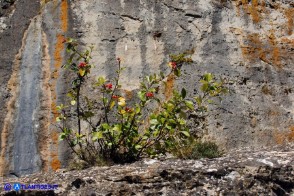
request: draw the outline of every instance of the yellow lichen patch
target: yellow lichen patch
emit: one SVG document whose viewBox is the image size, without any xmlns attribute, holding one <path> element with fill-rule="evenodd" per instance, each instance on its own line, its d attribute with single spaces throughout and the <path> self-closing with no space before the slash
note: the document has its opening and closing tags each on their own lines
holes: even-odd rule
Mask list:
<svg viewBox="0 0 294 196">
<path fill-rule="evenodd" d="M 174 83 L 175 77 L 173 74 L 170 74 L 167 79 L 165 88 L 165 92 L 164 92 L 166 100 L 169 100 L 171 98 L 173 91 L 174 87 Z"/>
<path fill-rule="evenodd" d="M 293 18 L 294 20 L 294 8 L 290 8 L 290 9 L 285 10 L 285 15 L 287 19 L 288 23 L 287 24 L 287 29 L 288 27 L 287 31 L 288 35 L 292 35 L 293 31 L 294 23 Z"/>
</svg>

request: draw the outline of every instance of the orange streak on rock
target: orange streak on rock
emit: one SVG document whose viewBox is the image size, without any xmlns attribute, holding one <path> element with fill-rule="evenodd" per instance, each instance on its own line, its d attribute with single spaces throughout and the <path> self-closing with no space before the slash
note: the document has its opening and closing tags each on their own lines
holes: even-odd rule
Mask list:
<svg viewBox="0 0 294 196">
<path fill-rule="evenodd" d="M 61 25 L 62 31 L 65 32 L 68 30 L 68 5 L 67 0 L 62 0 L 61 5 L 61 15 L 60 13 Z"/>
<path fill-rule="evenodd" d="M 55 62 L 54 67 L 55 69 L 51 75 L 52 82 L 51 85 L 51 97 L 52 101 L 51 105 L 51 109 L 53 116 L 51 122 L 52 123 L 56 123 L 56 117 L 58 117 L 58 112 L 56 108 L 57 104 L 57 94 L 56 89 L 57 81 L 59 77 L 59 72 L 63 63 L 63 58 L 62 53 L 64 52 L 63 35 L 59 34 L 58 34 L 56 38 L 54 57 Z M 51 133 L 52 144 L 51 155 L 51 169 L 56 170 L 60 168 L 61 164 L 58 158 L 58 133 L 56 130 L 52 130 Z M 63 0 L 61 1 L 60 10 L 60 28 L 62 31 L 62 33 L 66 33 L 68 29 L 68 5 L 67 0 Z"/>
<path fill-rule="evenodd" d="M 271 52 L 269 51 L 271 55 L 271 61 L 272 63 L 280 68 L 282 67 L 281 63 L 281 59 L 280 48 L 277 47 L 277 41 L 275 36 L 274 33 L 271 33 L 268 37 L 269 42 L 271 46 Z"/>
<path fill-rule="evenodd" d="M 290 9 L 285 10 L 285 15 L 288 21 L 287 28 L 288 26 L 288 35 L 292 35 L 294 26 L 294 8 L 290 8 Z"/>
<path fill-rule="evenodd" d="M 260 16 L 258 10 L 259 5 L 258 0 L 252 0 L 251 5 L 250 7 L 249 5 L 249 11 L 251 15 L 253 22 L 256 23 L 260 22 Z"/>
<path fill-rule="evenodd" d="M 58 113 L 56 109 L 56 101 L 57 97 L 56 88 L 57 80 L 59 76 L 59 71 L 62 65 L 63 61 L 62 55 L 61 55 L 64 50 L 63 37 L 62 35 L 58 34 L 57 36 L 55 48 L 54 57 L 55 62 L 54 67 L 55 69 L 51 75 L 52 80 L 51 87 L 51 99 L 52 97 L 51 109 L 54 116 L 53 122 L 51 123 L 54 123 L 56 118 L 58 115 Z"/>
<path fill-rule="evenodd" d="M 56 88 L 57 82 L 59 75 L 59 71 L 62 65 L 63 60 L 62 55 L 61 55 L 64 50 L 63 37 L 62 35 L 58 34 L 56 40 L 54 56 L 55 63 L 54 66 L 55 69 L 51 75 L 52 82 L 51 85 L 51 101 L 52 99 L 51 106 L 51 111 L 53 116 L 51 120 L 52 124 L 56 123 L 56 117 L 58 117 L 58 112 L 56 108 L 57 104 L 56 105 L 57 99 L 57 95 Z M 57 131 L 52 129 L 51 134 L 52 146 L 50 158 L 51 156 L 51 167 L 54 171 L 60 168 L 60 162 L 58 159 L 58 153 L 56 153 L 58 150 L 58 135 Z"/>
<path fill-rule="evenodd" d="M 261 15 L 266 12 L 265 7 L 266 5 L 264 0 L 250 0 L 252 1 L 246 0 L 239 0 L 236 5 L 237 7 L 237 15 L 240 16 L 240 7 L 243 9 L 244 13 L 250 15 L 254 23 L 258 23 L 260 22 L 262 18 Z"/>
<path fill-rule="evenodd" d="M 164 95 L 165 93 L 166 100 L 169 100 L 171 98 L 173 91 L 174 87 L 174 83 L 175 77 L 173 74 L 170 74 L 167 79 L 165 89 Z"/>
</svg>

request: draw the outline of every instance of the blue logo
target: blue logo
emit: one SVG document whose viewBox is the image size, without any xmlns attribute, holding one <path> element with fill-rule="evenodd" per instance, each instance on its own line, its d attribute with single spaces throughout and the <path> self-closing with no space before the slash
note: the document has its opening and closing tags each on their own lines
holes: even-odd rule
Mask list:
<svg viewBox="0 0 294 196">
<path fill-rule="evenodd" d="M 11 184 L 10 183 L 6 183 L 4 186 L 4 190 L 6 191 L 10 191 L 12 188 Z"/>
<path fill-rule="evenodd" d="M 19 191 L 21 188 L 21 184 L 20 183 L 16 183 L 13 185 L 13 189 L 16 191 Z"/>
</svg>

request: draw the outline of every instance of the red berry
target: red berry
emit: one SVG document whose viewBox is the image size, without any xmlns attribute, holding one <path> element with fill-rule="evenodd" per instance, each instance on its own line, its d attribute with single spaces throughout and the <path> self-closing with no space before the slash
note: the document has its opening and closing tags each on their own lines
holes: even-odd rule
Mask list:
<svg viewBox="0 0 294 196">
<path fill-rule="evenodd" d="M 150 98 L 155 96 L 154 95 L 152 92 L 147 92 L 146 95 L 146 97 Z"/>
</svg>

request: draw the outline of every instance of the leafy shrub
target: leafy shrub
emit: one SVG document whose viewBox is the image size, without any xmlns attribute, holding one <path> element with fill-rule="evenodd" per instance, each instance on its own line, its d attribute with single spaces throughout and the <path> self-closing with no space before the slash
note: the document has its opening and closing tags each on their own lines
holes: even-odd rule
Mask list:
<svg viewBox="0 0 294 196">
<path fill-rule="evenodd" d="M 188 157 L 192 159 L 207 158 L 214 158 L 219 157 L 223 154 L 222 153 L 218 148 L 218 147 L 215 143 L 211 142 L 197 142 L 193 147 L 191 155 Z"/>
<path fill-rule="evenodd" d="M 145 156 L 155 157 L 178 148 L 189 140 L 190 136 L 190 132 L 187 126 L 187 118 L 189 113 L 202 113 L 207 111 L 207 103 L 213 103 L 211 98 L 218 97 L 228 91 L 224 86 L 224 81 L 219 82 L 215 80 L 213 75 L 209 73 L 203 75 L 201 82 L 201 89 L 202 93 L 192 98 L 186 98 L 187 93 L 183 87 L 180 92 L 174 91 L 172 97 L 168 100 L 163 100 L 159 99 L 160 89 L 168 76 L 173 75 L 179 78 L 181 74 L 180 69 L 183 64 L 192 62 L 191 58 L 184 54 L 176 55 L 170 55 L 172 60 L 168 65 L 171 69 L 169 75 L 159 74 L 155 74 L 145 77 L 141 83 L 137 95 L 137 99 L 129 100 L 121 94 L 120 75 L 124 69 L 121 65 L 121 59 L 117 57 L 117 75 L 114 79 L 109 79 L 102 77 L 98 78 L 92 89 L 85 88 L 85 84 L 92 67 L 90 62 L 92 49 L 91 47 L 83 51 L 78 49 L 78 45 L 76 41 L 72 39 L 65 39 L 70 58 L 64 68 L 70 70 L 75 76 L 72 82 L 72 86 L 68 94 L 69 104 L 62 104 L 57 107 L 59 114 L 56 120 L 61 131 L 60 140 L 65 140 L 68 144 L 74 154 L 80 159 L 86 162 L 90 165 L 96 164 L 100 157 L 107 161 L 123 163 L 135 161 Z M 99 92 L 97 96 L 87 96 L 89 90 L 93 91 L 98 88 Z"/>
<path fill-rule="evenodd" d="M 180 158 L 185 159 L 191 159 L 210 158 L 216 158 L 222 156 L 223 153 L 222 152 L 214 142 L 208 141 L 203 142 L 197 139 L 198 138 L 193 138 L 191 137 L 189 141 L 183 145 L 181 149 L 178 149 L 173 152 L 174 155 Z"/>
</svg>

